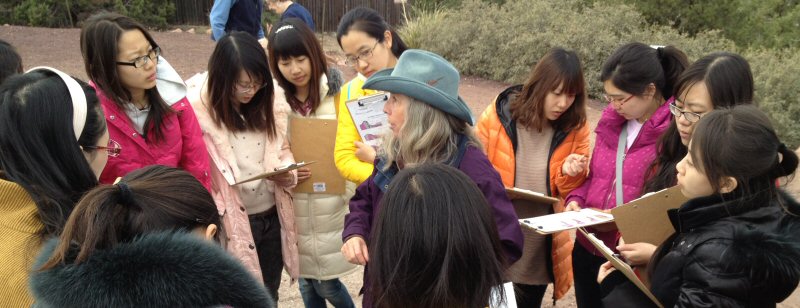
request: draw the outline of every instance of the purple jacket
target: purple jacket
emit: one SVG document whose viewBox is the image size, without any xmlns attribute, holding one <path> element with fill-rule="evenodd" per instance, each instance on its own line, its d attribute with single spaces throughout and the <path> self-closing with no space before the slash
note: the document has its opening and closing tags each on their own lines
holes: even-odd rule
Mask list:
<svg viewBox="0 0 800 308">
<path fill-rule="evenodd" d="M 507 196 L 499 175 L 488 160 L 485 154 L 475 146 L 467 146 L 458 168 L 474 181 L 481 190 L 492 208 L 500 239 L 508 264 L 512 263 L 519 259 L 522 253 L 523 237 L 517 216 L 512 205 Z M 362 236 L 368 243 L 373 222 L 380 208 L 384 192 L 376 185 L 375 176 L 381 174 L 377 166 L 370 177 L 358 187 L 355 194 L 351 199 L 349 204 L 350 212 L 345 219 L 345 226 L 342 236 L 344 240 L 355 235 Z M 366 294 L 363 301 L 363 307 L 371 307 L 371 298 Z M 370 289 L 365 268 L 363 291 Z M 375 164 L 380 164 L 378 159 Z"/>
<path fill-rule="evenodd" d="M 583 185 L 572 191 L 567 197 L 565 203 L 576 201 L 583 208 L 593 208 L 603 210 L 613 209 L 616 205 L 616 154 L 620 134 L 625 125 L 627 120 L 621 116 L 609 105 L 603 112 L 596 129 L 596 140 L 590 164 L 590 171 Z M 656 156 L 657 140 L 668 127 L 673 119 L 668 106 L 675 98 L 671 98 L 657 109 L 650 119 L 645 122 L 633 144 L 626 152 L 623 164 L 623 190 L 624 202 L 628 202 L 641 196 L 645 173 Z M 592 232 L 610 248 L 616 251 L 617 231 L 599 232 L 590 228 L 586 229 Z M 601 256 L 581 233 L 577 233 L 577 240 L 583 247 L 595 255 Z"/>
</svg>

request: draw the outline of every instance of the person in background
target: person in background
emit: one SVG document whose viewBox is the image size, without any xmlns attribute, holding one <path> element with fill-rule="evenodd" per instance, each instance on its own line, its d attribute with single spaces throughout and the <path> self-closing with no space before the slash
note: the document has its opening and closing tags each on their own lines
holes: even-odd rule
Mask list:
<svg viewBox="0 0 800 308">
<path fill-rule="evenodd" d="M 299 19 L 307 25 L 312 32 L 314 32 L 316 27 L 311 14 L 305 7 L 300 4 L 290 0 L 265 0 L 269 9 L 280 15 L 280 21 L 284 21 L 290 18 L 295 18 Z"/>
<path fill-rule="evenodd" d="M 399 171 L 390 185 L 382 202 L 381 210 L 377 215 L 371 246 L 369 250 L 371 256 L 369 278 L 373 283 L 371 289 L 367 290 L 375 300 L 375 307 L 486 307 L 490 300 L 492 289 L 503 284 L 505 264 L 501 244 L 490 205 L 472 179 L 456 168 L 443 164 L 424 164 L 417 167 L 409 167 Z"/>
<path fill-rule="evenodd" d="M 262 23 L 262 13 L 264 9 L 262 0 L 214 0 L 209 16 L 211 29 L 211 37 L 213 41 L 218 41 L 227 33 L 234 31 L 241 31 L 251 35 L 258 40 L 262 48 L 266 48 L 267 41 Z"/>
<path fill-rule="evenodd" d="M 675 232 L 659 246 L 648 268 L 651 293 L 665 307 L 772 307 L 788 298 L 796 289 L 800 280 L 800 239 L 796 236 L 800 230 L 800 204 L 776 185 L 777 179 L 792 174 L 798 167 L 798 156 L 780 141 L 767 116 L 753 105 L 747 104 L 714 110 L 704 116 L 694 128 L 687 155 L 677 164 L 677 182 L 680 190 L 689 200 L 679 207 L 668 211 Z M 654 303 L 610 264 L 605 263 L 595 279 L 601 284 L 603 304 L 607 307 L 655 307 Z"/>
<path fill-rule="evenodd" d="M 470 177 L 480 189 L 491 207 L 501 242 L 503 260 L 509 264 L 515 262 L 522 253 L 523 238 L 518 218 L 506 194 L 500 177 L 483 152 L 482 147 L 471 127 L 473 120 L 470 110 L 458 94 L 459 74 L 455 67 L 440 56 L 424 50 L 408 50 L 401 55 L 395 68 L 380 71 L 372 75 L 364 84 L 365 88 L 390 92 L 390 97 L 384 107 L 391 132 L 385 136 L 372 175 L 359 186 L 350 202 L 350 212 L 345 219 L 345 227 L 342 237 L 344 243 L 342 251 L 348 261 L 366 266 L 365 273 L 364 290 L 371 290 L 368 273 L 370 256 L 367 248 L 376 243 L 370 236 L 376 214 L 381 212 L 381 200 L 397 172 L 405 168 L 427 163 L 443 163 L 456 167 Z M 363 301 L 364 307 L 372 307 L 373 299 L 367 293 Z M 426 233 L 424 229 L 416 229 L 411 231 Z M 405 220 L 403 216 L 392 219 Z"/>
<path fill-rule="evenodd" d="M 3 261 L 0 266 L 0 307 L 29 307 L 34 301 L 28 289 L 28 282 L 30 266 L 45 240 L 60 234 L 74 206 L 84 194 L 95 186 L 109 156 L 119 155 L 121 150 L 118 144 L 110 142 L 102 109 L 93 89 L 88 85 L 55 69 L 42 67 L 23 74 L 11 76 L 0 87 L 0 257 Z"/>
<path fill-rule="evenodd" d="M 87 19 L 81 31 L 80 43 L 86 72 L 91 80 L 103 107 L 111 139 L 123 147 L 125 151 L 110 159 L 100 178 L 100 183 L 112 183 L 118 177 L 145 166 L 157 164 L 182 168 L 195 176 L 205 186 L 210 188 L 209 161 L 201 130 L 193 111 L 183 92 L 168 104 L 164 97 L 171 97 L 174 93 L 162 93 L 157 86 L 157 65 L 160 60 L 161 49 L 146 29 L 138 22 L 128 17 L 113 13 L 99 13 Z"/>
<path fill-rule="evenodd" d="M 477 125 L 477 134 L 484 146 L 489 159 L 500 174 L 506 187 L 516 187 L 546 194 L 563 200 L 572 190 L 582 184 L 586 176 L 589 151 L 589 128 L 586 122 L 586 88 L 580 60 L 575 52 L 557 48 L 551 50 L 538 61 L 525 84 L 512 86 L 499 94 L 494 103 L 486 108 Z M 572 285 L 572 264 L 571 255 L 573 243 L 568 232 L 560 232 L 550 236 L 542 236 L 529 229 L 523 229 L 525 240 L 522 258 L 512 265 L 508 271 L 509 279 L 514 282 L 516 302 L 519 307 L 539 307 L 549 283 L 554 283 L 553 301 L 562 298 Z M 512 200 L 518 215 L 523 218 L 540 216 L 565 211 L 562 202 L 545 207 L 520 200 Z"/>
<path fill-rule="evenodd" d="M 22 73 L 23 71 L 22 59 L 14 47 L 10 44 L 4 40 L 0 40 L 0 85 L 6 79 L 12 75 Z"/>
<path fill-rule="evenodd" d="M 326 299 L 336 308 L 355 307 L 346 287 L 338 278 L 356 271 L 357 267 L 345 260 L 341 254 L 338 240 L 343 230 L 344 218 L 347 213 L 347 202 L 354 192 L 350 191 L 343 195 L 294 193 L 294 204 L 297 226 L 300 260 L 300 271 L 299 288 L 306 307 L 326 307 Z M 322 119 L 336 119 L 336 102 L 342 81 L 341 73 L 336 68 L 328 68 L 322 47 L 312 31 L 300 20 L 292 18 L 276 24 L 269 38 L 268 56 L 271 71 L 275 72 L 275 78 L 282 89 L 284 97 L 291 107 L 293 116 Z M 308 180 L 311 176 L 309 167 L 298 168 L 298 183 Z"/>
<path fill-rule="evenodd" d="M 597 125 L 595 145 L 589 167 L 590 171 L 584 183 L 569 194 L 565 200 L 568 210 L 579 210 L 583 208 L 593 208 L 604 212 L 641 196 L 645 180 L 645 172 L 656 156 L 656 142 L 673 121 L 669 106 L 674 101 L 673 90 L 679 76 L 688 65 L 688 59 L 683 52 L 672 46 L 663 47 L 651 46 L 640 43 L 629 43 L 619 47 L 603 64 L 601 76 L 605 92 L 604 98 L 609 103 Z M 599 267 L 606 260 L 582 234 L 577 234 L 573 252 L 573 273 L 577 307 L 600 307 L 600 290 L 596 278 Z M 616 229 L 607 225 L 587 228 L 609 247 L 616 247 L 618 234 Z"/>
<path fill-rule="evenodd" d="M 112 185 L 102 185 L 89 192 L 77 205 L 60 236 L 47 242 L 32 269 L 30 286 L 36 300 L 34 307 L 276 307 L 263 285 L 246 271 L 241 264 L 217 245 L 217 231 L 221 223 L 217 208 L 209 192 L 192 176 L 183 170 L 155 165 L 133 171 Z"/>
<path fill-rule="evenodd" d="M 238 184 L 234 184 L 295 162 L 287 139 L 288 117 L 291 110 L 280 88 L 272 78 L 266 54 L 253 37 L 243 32 L 233 32 L 222 37 L 216 46 L 209 60 L 207 75 L 198 75 L 186 83 L 190 85 L 189 97 L 203 131 L 203 136 L 214 167 L 211 171 L 212 194 L 222 216 L 226 249 L 243 263 L 254 276 L 263 280 L 274 300 L 278 301 L 278 292 L 284 267 L 291 278 L 297 279 L 299 275 L 299 258 L 292 189 L 297 184 L 297 171 L 281 173 L 267 178 Z"/>
<path fill-rule="evenodd" d="M 358 74 L 355 78 L 344 85 L 340 93 L 338 112 L 338 122 L 334 156 L 336 165 L 343 177 L 358 186 L 369 177 L 373 170 L 373 164 L 376 154 L 376 150 L 363 142 L 353 121 L 352 116 L 346 106 L 345 102 L 376 93 L 376 91 L 362 88 L 365 80 L 377 71 L 394 67 L 398 59 L 407 48 L 405 44 L 397 34 L 377 12 L 369 8 L 359 7 L 348 12 L 342 17 L 337 30 L 337 39 L 346 56 L 346 64 L 355 67 Z"/>
</svg>

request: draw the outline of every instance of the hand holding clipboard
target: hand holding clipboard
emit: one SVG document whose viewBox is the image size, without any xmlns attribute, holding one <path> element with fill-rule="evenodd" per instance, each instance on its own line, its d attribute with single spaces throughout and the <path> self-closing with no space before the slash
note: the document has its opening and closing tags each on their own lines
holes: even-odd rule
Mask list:
<svg viewBox="0 0 800 308">
<path fill-rule="evenodd" d="M 262 179 L 266 179 L 276 175 L 282 174 L 314 163 L 314 160 L 309 162 L 299 162 L 291 164 L 281 167 L 277 168 L 273 171 L 264 173 L 244 180 L 234 183 L 234 185 L 238 185 L 244 183 Z"/>
</svg>

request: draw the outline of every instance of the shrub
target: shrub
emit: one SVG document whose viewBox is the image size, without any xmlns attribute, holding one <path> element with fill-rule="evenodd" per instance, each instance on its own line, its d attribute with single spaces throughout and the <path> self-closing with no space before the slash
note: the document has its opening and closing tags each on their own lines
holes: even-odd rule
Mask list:
<svg viewBox="0 0 800 308">
<path fill-rule="evenodd" d="M 761 49 L 755 49 L 747 51 L 743 54 L 750 63 L 754 73 L 756 97 L 760 108 L 769 115 L 782 140 L 792 149 L 800 145 L 800 91 L 798 87 L 800 83 L 800 48 L 788 48 L 779 50 Z"/>
<path fill-rule="evenodd" d="M 174 3 L 170 0 L 65 0 L 24 0 L 2 5 L 12 7 L 13 11 L 8 22 L 15 24 L 31 26 L 58 27 L 69 27 L 78 25 L 78 23 L 94 13 L 101 10 L 114 11 L 133 18 L 150 27 L 163 28 L 167 27 L 169 19 L 173 17 L 175 12 Z"/>
<path fill-rule="evenodd" d="M 596 98 L 603 91 L 599 76 L 602 64 L 615 48 L 627 42 L 636 41 L 659 45 L 673 45 L 684 51 L 693 60 L 714 51 L 741 52 L 732 41 L 723 37 L 719 31 L 702 31 L 693 36 L 683 34 L 667 26 L 651 25 L 631 6 L 622 4 L 590 3 L 580 0 L 516 0 L 500 5 L 479 0 L 464 0 L 460 7 L 420 14 L 399 31 L 412 48 L 426 49 L 440 54 L 451 61 L 465 75 L 474 75 L 495 80 L 516 83 L 524 82 L 536 61 L 552 47 L 562 47 L 574 50 L 582 58 L 589 94 Z M 795 48 L 779 51 L 764 49 L 742 54 L 751 61 L 756 80 L 757 97 L 766 111 L 770 113 L 787 144 L 800 145 L 800 126 L 796 119 L 800 118 L 800 95 L 793 88 L 800 83 L 800 56 Z"/>
</svg>

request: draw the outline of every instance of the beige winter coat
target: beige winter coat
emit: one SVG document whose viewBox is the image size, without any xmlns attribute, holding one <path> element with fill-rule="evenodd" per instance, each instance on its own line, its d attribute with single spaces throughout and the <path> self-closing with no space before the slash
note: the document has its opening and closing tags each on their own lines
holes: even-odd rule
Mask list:
<svg viewBox="0 0 800 308">
<path fill-rule="evenodd" d="M 329 280 L 346 275 L 356 270 L 357 266 L 346 261 L 340 251 L 342 245 L 341 236 L 344 224 L 344 218 L 348 211 L 348 201 L 353 192 L 353 185 L 348 185 L 348 192 L 342 195 L 294 193 L 294 206 L 297 229 L 300 260 L 300 277 L 321 280 Z M 309 118 L 336 119 L 336 112 L 334 100 L 335 95 L 325 96 L 314 114 L 309 115 Z M 320 93 L 328 93 L 327 78 L 323 74 Z M 303 117 L 299 113 L 293 112 L 293 116 Z"/>
</svg>

